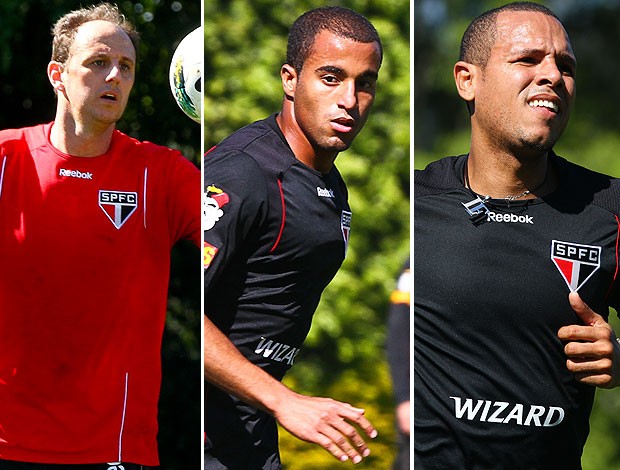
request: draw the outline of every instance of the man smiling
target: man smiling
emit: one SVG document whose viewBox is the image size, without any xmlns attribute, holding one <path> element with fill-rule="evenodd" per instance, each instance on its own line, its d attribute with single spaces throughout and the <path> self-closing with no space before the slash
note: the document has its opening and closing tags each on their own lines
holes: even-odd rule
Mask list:
<svg viewBox="0 0 620 470">
<path fill-rule="evenodd" d="M 474 19 L 463 35 L 460 58 L 453 70 L 458 93 L 470 109 L 471 143 L 469 154 L 442 159 L 415 173 L 414 264 L 414 428 L 415 468 L 426 469 L 578 469 L 589 428 L 588 423 L 595 387 L 611 388 L 619 385 L 620 348 L 606 319 L 609 307 L 620 308 L 620 287 L 617 281 L 620 185 L 616 179 L 577 166 L 556 155 L 552 149 L 567 125 L 575 96 L 576 60 L 566 31 L 554 13 L 537 3 L 517 2 L 486 12 Z"/>
</svg>

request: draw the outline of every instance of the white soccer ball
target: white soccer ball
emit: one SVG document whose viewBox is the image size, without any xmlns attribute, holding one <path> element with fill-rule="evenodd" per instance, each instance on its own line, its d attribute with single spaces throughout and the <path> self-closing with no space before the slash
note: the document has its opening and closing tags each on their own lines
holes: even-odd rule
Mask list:
<svg viewBox="0 0 620 470">
<path fill-rule="evenodd" d="M 202 87 L 201 80 L 202 76 L 203 58 L 204 37 L 202 28 L 200 27 L 191 32 L 181 40 L 173 55 L 170 67 L 169 76 L 170 85 L 172 93 L 177 103 L 183 112 L 193 120 L 199 123 L 201 122 L 202 108 Z"/>
</svg>

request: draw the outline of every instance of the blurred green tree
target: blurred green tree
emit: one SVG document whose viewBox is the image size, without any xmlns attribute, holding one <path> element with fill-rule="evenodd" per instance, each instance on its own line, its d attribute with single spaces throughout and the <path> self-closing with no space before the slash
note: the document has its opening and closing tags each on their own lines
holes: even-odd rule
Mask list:
<svg viewBox="0 0 620 470">
<path fill-rule="evenodd" d="M 299 392 L 317 396 L 329 396 L 366 408 L 367 415 L 379 429 L 380 437 L 371 444 L 372 455 L 361 468 L 388 469 L 394 453 L 393 408 L 390 379 L 387 370 L 384 351 L 386 313 L 389 295 L 399 271 L 409 252 L 409 135 L 410 131 L 409 114 L 409 36 L 410 14 L 408 0 L 354 0 L 332 1 L 292 0 L 212 0 L 205 3 L 205 149 L 209 149 L 235 130 L 279 110 L 283 95 L 279 75 L 280 67 L 285 62 L 288 30 L 296 18 L 309 9 L 334 3 L 358 11 L 372 20 L 382 39 L 385 55 L 379 78 L 376 101 L 366 126 L 351 148 L 338 157 L 336 164 L 348 185 L 353 216 L 351 237 L 346 261 L 339 273 L 324 293 L 309 336 L 285 382 Z M 281 431 L 281 451 L 287 469 L 332 469 L 336 461 L 322 449 L 296 439 Z"/>
</svg>

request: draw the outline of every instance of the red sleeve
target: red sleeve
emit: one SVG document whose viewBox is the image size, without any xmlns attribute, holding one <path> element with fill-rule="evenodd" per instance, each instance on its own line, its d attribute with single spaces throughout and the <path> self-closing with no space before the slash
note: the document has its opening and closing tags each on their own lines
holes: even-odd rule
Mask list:
<svg viewBox="0 0 620 470">
<path fill-rule="evenodd" d="M 181 239 L 189 239 L 199 248 L 201 243 L 201 219 L 200 215 L 201 187 L 201 177 L 199 169 L 179 153 L 172 166 L 169 178 L 169 197 L 167 203 L 169 217 L 170 235 L 173 243 Z"/>
</svg>

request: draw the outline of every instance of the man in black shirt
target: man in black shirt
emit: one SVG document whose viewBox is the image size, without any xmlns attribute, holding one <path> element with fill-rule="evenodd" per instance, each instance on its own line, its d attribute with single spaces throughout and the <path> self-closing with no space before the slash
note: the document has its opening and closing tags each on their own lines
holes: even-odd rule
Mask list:
<svg viewBox="0 0 620 470">
<path fill-rule="evenodd" d="M 574 99 L 576 61 L 568 36 L 558 18 L 544 6 L 520 1 L 485 13 L 474 20 L 463 36 L 460 59 L 453 69 L 457 89 L 470 111 L 472 132 L 470 154 L 442 159 L 415 173 L 414 278 L 414 464 L 416 469 L 578 469 L 589 428 L 588 422 L 596 387 L 612 388 L 619 384 L 619 346 L 607 321 L 608 307 L 620 307 L 618 274 L 620 215 L 620 184 L 616 179 L 577 166 L 556 155 L 552 149 L 567 123 Z"/>
<path fill-rule="evenodd" d="M 301 396 L 279 382 L 294 363 L 307 334 L 322 291 L 336 273 L 346 254 L 351 218 L 346 187 L 333 162 L 339 152 L 347 149 L 364 124 L 374 100 L 375 86 L 382 58 L 382 47 L 375 28 L 362 16 L 342 7 L 325 7 L 308 12 L 297 19 L 290 32 L 286 63 L 281 70 L 284 95 L 282 111 L 246 127 L 229 136 L 205 157 L 205 258 L 205 377 L 207 381 L 205 403 L 205 469 L 280 469 L 276 420 L 296 437 L 322 446 L 340 460 L 358 462 L 371 453 L 357 427 L 373 438 L 377 432 L 364 416 L 364 410 L 331 399 Z"/>
</svg>

